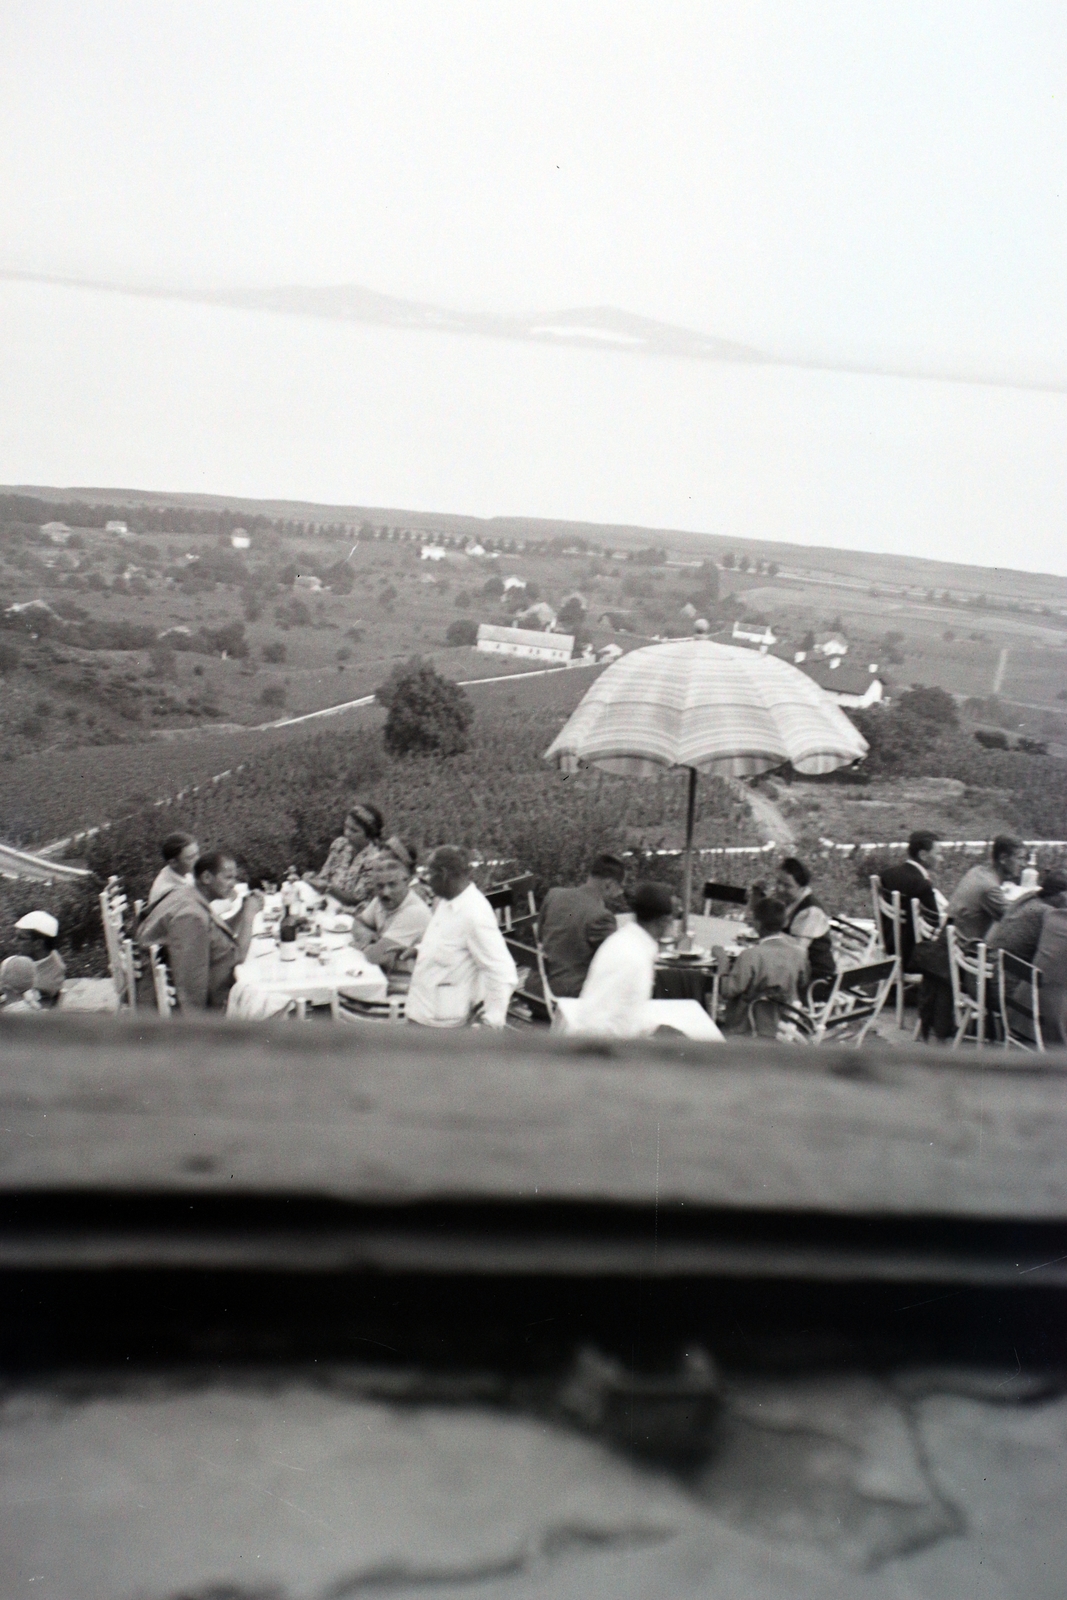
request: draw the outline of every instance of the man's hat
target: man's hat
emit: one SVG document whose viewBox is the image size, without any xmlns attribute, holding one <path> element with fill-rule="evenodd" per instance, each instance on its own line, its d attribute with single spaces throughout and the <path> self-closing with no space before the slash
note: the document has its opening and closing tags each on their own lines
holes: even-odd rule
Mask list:
<svg viewBox="0 0 1067 1600">
<path fill-rule="evenodd" d="M 47 912 L 36 910 L 26 914 L 15 923 L 16 930 L 37 932 L 47 938 L 56 939 L 59 933 L 59 924 L 56 918 Z"/>
</svg>

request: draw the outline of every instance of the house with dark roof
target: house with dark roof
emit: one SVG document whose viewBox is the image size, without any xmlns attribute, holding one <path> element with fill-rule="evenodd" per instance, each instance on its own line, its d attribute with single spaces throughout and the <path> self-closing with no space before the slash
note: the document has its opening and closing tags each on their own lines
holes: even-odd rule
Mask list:
<svg viewBox="0 0 1067 1600">
<path fill-rule="evenodd" d="M 839 657 L 827 659 L 808 659 L 797 667 L 844 708 L 863 708 L 882 700 L 884 696 L 884 684 L 875 663 L 865 669 L 857 664 L 849 664 Z"/>
</svg>

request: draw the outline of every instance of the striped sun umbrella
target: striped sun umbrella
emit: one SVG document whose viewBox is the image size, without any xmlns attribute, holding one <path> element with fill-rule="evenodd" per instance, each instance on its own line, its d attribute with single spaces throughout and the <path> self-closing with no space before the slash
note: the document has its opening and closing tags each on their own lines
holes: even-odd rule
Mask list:
<svg viewBox="0 0 1067 1600">
<path fill-rule="evenodd" d="M 866 756 L 868 744 L 836 704 L 806 675 L 782 659 L 746 649 L 696 639 L 645 647 L 623 656 L 596 680 L 544 755 L 566 772 L 587 764 L 623 776 L 655 776 L 674 766 L 689 769 L 684 885 L 685 917 L 689 908 L 697 772 L 737 777 L 754 776 L 789 763 L 805 776 L 822 774 Z"/>
</svg>

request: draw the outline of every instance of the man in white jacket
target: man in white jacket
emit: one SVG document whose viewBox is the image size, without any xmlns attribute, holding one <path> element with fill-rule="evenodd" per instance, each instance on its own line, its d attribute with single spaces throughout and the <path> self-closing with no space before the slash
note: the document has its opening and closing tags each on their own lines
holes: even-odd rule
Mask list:
<svg viewBox="0 0 1067 1600">
<path fill-rule="evenodd" d="M 636 920 L 621 927 L 601 944 L 594 955 L 579 998 L 567 1018 L 567 1031 L 624 1038 L 640 1036 L 644 1031 L 645 1008 L 653 993 L 656 960 L 661 942 L 675 921 L 673 896 L 667 884 L 648 882 L 639 884 L 629 900 Z"/>
<path fill-rule="evenodd" d="M 443 846 L 434 851 L 428 865 L 428 880 L 437 900 L 430 922 L 422 937 L 406 1001 L 407 1022 L 430 1027 L 453 1028 L 479 1022 L 496 1029 L 504 1028 L 509 1000 L 518 980 L 515 964 L 504 941 L 491 906 L 472 881 L 468 856 L 457 847 Z"/>
</svg>

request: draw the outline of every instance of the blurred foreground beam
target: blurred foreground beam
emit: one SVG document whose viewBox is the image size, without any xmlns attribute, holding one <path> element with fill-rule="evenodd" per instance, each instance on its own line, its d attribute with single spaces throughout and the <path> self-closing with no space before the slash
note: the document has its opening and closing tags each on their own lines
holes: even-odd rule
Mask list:
<svg viewBox="0 0 1067 1600">
<path fill-rule="evenodd" d="M 1037 1288 L 1067 1284 L 1067 1076 L 1035 1058 L 936 1054 L 922 1050 L 813 1051 L 756 1043 L 725 1046 L 654 1043 L 581 1048 L 529 1032 L 438 1034 L 385 1026 L 161 1024 L 154 1020 L 29 1018 L 0 1023 L 0 1269 L 160 1269 L 706 1275 L 974 1283 Z"/>
</svg>

